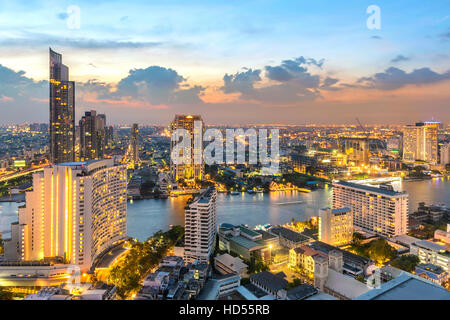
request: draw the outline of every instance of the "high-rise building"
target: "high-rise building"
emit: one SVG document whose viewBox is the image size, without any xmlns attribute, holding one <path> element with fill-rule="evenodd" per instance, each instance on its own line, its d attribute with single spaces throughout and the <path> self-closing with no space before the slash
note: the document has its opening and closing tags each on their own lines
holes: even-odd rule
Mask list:
<svg viewBox="0 0 450 320">
<path fill-rule="evenodd" d="M 333 209 L 329 208 L 325 208 L 319 210 L 319 241 L 321 241 L 334 246 L 339 246 L 344 245 L 350 243 L 353 239 L 353 216 L 350 208 L 337 208 Z"/>
<path fill-rule="evenodd" d="M 399 192 L 385 188 L 344 181 L 333 181 L 333 208 L 350 208 L 353 216 L 353 225 L 361 228 L 366 231 L 373 232 L 382 236 L 391 237 L 406 234 L 408 226 L 408 194 L 405 192 Z"/>
<path fill-rule="evenodd" d="M 436 121 L 427 121 L 425 122 L 421 122 L 414 125 L 408 125 L 404 127 L 403 134 L 403 160 L 411 162 L 418 161 L 422 161 L 437 165 L 438 159 L 438 144 L 437 139 L 440 122 Z"/>
<path fill-rule="evenodd" d="M 185 240 L 184 255 L 185 261 L 191 262 L 197 260 L 201 263 L 203 262 L 208 263 L 214 249 L 217 231 L 216 202 L 217 191 L 214 187 L 210 187 L 193 200 L 193 202 L 187 205 L 185 211 Z"/>
<path fill-rule="evenodd" d="M 347 155 L 347 162 L 352 162 L 356 165 L 369 165 L 370 145 L 368 138 L 345 138 L 340 141 L 341 147 L 341 151 Z"/>
<path fill-rule="evenodd" d="M 95 110 L 91 110 L 86 112 L 79 122 L 80 132 L 80 160 L 83 161 L 94 160 L 103 158 L 106 141 L 106 133 L 105 129 L 106 125 L 106 118 L 104 114 L 97 114 Z"/>
<path fill-rule="evenodd" d="M 42 259 L 60 257 L 67 263 L 79 265 L 82 270 L 87 270 L 98 255 L 118 241 L 126 238 L 126 182 L 126 166 L 120 165 L 115 165 L 113 159 L 106 159 L 97 161 L 65 163 L 46 167 L 43 171 L 33 174 L 33 190 L 26 193 L 26 206 L 19 209 L 19 221 L 11 225 L 11 240 L 5 242 L 5 259 L 15 261 L 37 261 Z"/>
<path fill-rule="evenodd" d="M 195 136 L 203 137 L 204 124 L 200 115 L 176 115 L 170 126 L 171 133 L 172 135 L 176 129 L 183 129 L 190 133 L 191 139 L 190 154 L 179 154 L 184 159 L 183 163 L 175 163 L 171 157 L 170 168 L 170 172 L 173 179 L 177 181 L 181 179 L 197 179 L 202 180 L 204 172 L 204 164 L 202 156 L 203 151 L 201 138 L 200 141 L 195 141 Z M 177 141 L 171 141 L 171 149 L 170 147 L 171 154 L 174 147 L 177 143 Z M 201 128 L 195 126 L 196 120 L 201 124 Z M 201 159 L 198 159 L 198 155 L 200 155 Z M 196 130 L 202 130 L 197 133 Z M 183 150 L 179 151 L 183 153 Z"/>
<path fill-rule="evenodd" d="M 61 54 L 54 52 L 50 47 L 50 96 L 49 100 L 50 108 L 50 163 L 56 163 L 69 162 L 74 161 L 75 155 L 75 83 L 69 80 L 69 70 L 67 66 L 62 63 L 62 58 Z"/>
<path fill-rule="evenodd" d="M 448 142 L 441 147 L 440 152 L 440 164 L 445 165 L 450 164 L 450 142 Z"/>
</svg>

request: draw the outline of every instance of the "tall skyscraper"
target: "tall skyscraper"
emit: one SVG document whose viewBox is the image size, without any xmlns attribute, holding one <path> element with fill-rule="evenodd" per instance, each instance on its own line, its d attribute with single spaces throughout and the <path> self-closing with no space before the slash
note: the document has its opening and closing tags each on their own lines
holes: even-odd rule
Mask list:
<svg viewBox="0 0 450 320">
<path fill-rule="evenodd" d="M 177 181 L 181 179 L 191 180 L 196 179 L 202 180 L 204 173 L 204 163 L 202 159 L 200 161 L 196 161 L 196 154 L 202 154 L 203 150 L 201 143 L 194 143 L 194 136 L 197 135 L 203 137 L 204 124 L 200 115 L 176 115 L 170 126 L 171 133 L 172 135 L 176 129 L 185 129 L 191 136 L 191 140 L 190 155 L 182 154 L 181 156 L 185 159 L 184 163 L 175 164 L 172 158 L 171 160 L 170 167 L 171 178 Z M 200 121 L 201 123 L 202 132 L 196 132 L 195 121 Z M 173 149 L 177 142 L 171 141 L 171 149 L 170 147 L 171 155 Z"/>
<path fill-rule="evenodd" d="M 61 54 L 54 52 L 50 47 L 50 97 L 49 101 L 50 107 L 50 163 L 61 163 L 74 161 L 75 155 L 75 83 L 69 80 L 69 70 L 67 66 L 62 63 L 62 58 Z"/>
<path fill-rule="evenodd" d="M 438 147 L 437 138 L 440 122 L 436 121 L 427 121 L 425 122 L 421 122 L 414 125 L 408 125 L 404 127 L 403 134 L 403 160 L 413 162 L 417 160 L 427 162 L 431 164 L 437 164 L 438 160 Z"/>
<path fill-rule="evenodd" d="M 186 206 L 185 213 L 185 238 L 184 257 L 186 261 L 191 262 L 197 260 L 200 262 L 208 262 L 214 249 L 217 230 L 216 203 L 217 190 L 213 187 L 209 187 L 207 190 L 194 199 L 194 201 Z"/>
<path fill-rule="evenodd" d="M 372 186 L 356 183 L 344 181 L 333 181 L 333 208 L 350 208 L 353 216 L 353 225 L 362 228 L 363 230 L 373 232 L 386 237 L 393 237 L 399 235 L 406 234 L 408 226 L 408 194 L 405 192 L 398 192 L 380 187 Z"/>
<path fill-rule="evenodd" d="M 11 225 L 11 240 L 5 241 L 5 259 L 15 261 L 35 261 L 47 258 L 62 257 L 66 263 L 79 265 L 82 270 L 88 270 L 96 257 L 103 251 L 126 237 L 126 186 L 127 182 L 125 165 L 115 165 L 112 159 L 95 161 L 85 162 L 76 162 L 51 166 L 33 175 L 33 190 L 26 193 L 26 206 L 19 209 L 19 221 Z"/>
<path fill-rule="evenodd" d="M 333 209 L 329 208 L 325 208 L 319 210 L 319 241 L 321 241 L 334 246 L 341 246 L 350 243 L 353 239 L 353 216 L 350 208 L 337 208 Z"/>
<path fill-rule="evenodd" d="M 104 155 L 104 151 L 106 143 L 106 118 L 104 114 L 97 114 L 95 110 L 91 110 L 86 112 L 79 122 L 80 132 L 80 160 L 83 161 L 101 159 Z"/>
</svg>

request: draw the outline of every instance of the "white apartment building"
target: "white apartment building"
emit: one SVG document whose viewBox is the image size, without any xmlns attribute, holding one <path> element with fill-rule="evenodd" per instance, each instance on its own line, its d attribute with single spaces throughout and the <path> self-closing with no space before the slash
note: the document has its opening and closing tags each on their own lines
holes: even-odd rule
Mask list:
<svg viewBox="0 0 450 320">
<path fill-rule="evenodd" d="M 403 132 L 403 160 L 411 162 L 418 160 L 427 162 L 433 164 L 437 164 L 438 160 L 438 141 L 437 139 L 440 122 L 434 121 L 427 121 L 422 123 L 422 122 L 411 125 L 405 126 Z"/>
<path fill-rule="evenodd" d="M 366 231 L 373 232 L 386 237 L 393 237 L 407 233 L 408 223 L 408 194 L 405 192 L 399 192 L 382 188 L 345 181 L 333 181 L 333 208 L 339 208 L 350 207 L 353 217 L 353 225 L 361 228 Z"/>
<path fill-rule="evenodd" d="M 447 247 L 430 241 L 425 240 L 421 240 L 411 244 L 410 250 L 411 254 L 415 255 L 419 258 L 421 263 L 428 264 L 432 264 L 440 267 L 449 273 L 450 269 L 450 252 L 447 251 Z"/>
<path fill-rule="evenodd" d="M 11 239 L 5 242 L 5 259 L 12 261 L 40 261 L 46 258 L 60 257 L 66 263 L 77 265 L 83 270 L 89 269 L 95 258 L 103 251 L 118 241 L 126 238 L 126 165 L 115 165 L 113 159 L 95 160 L 97 161 L 63 163 L 47 167 L 33 175 L 33 190 L 26 193 L 26 205 L 19 209 L 18 222 L 11 224 Z"/>
<path fill-rule="evenodd" d="M 319 241 L 321 241 L 334 246 L 341 246 L 350 243 L 353 239 L 353 217 L 352 212 L 350 208 L 337 208 L 333 209 L 329 208 L 325 208 L 319 210 Z"/>
<path fill-rule="evenodd" d="M 197 260 L 201 263 L 208 263 L 211 255 L 214 249 L 217 230 L 216 205 L 217 190 L 213 187 L 211 187 L 194 199 L 192 203 L 187 204 L 185 211 L 185 237 L 184 260 L 187 262 L 192 262 Z"/>
</svg>

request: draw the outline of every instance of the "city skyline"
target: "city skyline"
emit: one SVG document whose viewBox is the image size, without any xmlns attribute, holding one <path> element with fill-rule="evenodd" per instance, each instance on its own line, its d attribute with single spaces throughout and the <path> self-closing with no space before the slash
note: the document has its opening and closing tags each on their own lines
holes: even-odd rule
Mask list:
<svg viewBox="0 0 450 320">
<path fill-rule="evenodd" d="M 202 114 L 208 123 L 232 124 L 259 123 L 296 124 L 312 123 L 353 124 L 356 115 L 366 124 L 391 122 L 404 124 L 435 119 L 445 123 L 450 122 L 448 103 L 450 97 L 449 16 L 444 14 L 447 3 L 422 4 L 418 1 L 390 3 L 386 1 L 376 3 L 380 10 L 380 29 L 369 29 L 366 24 L 371 15 L 367 10 L 371 3 L 359 3 L 355 1 L 344 7 L 331 3 L 301 4 L 291 1 L 206 4 L 202 1 L 186 3 L 175 1 L 170 4 L 149 3 L 134 1 L 132 6 L 125 6 L 117 2 L 92 4 L 82 1 L 77 4 L 79 10 L 80 26 L 70 27 L 70 3 L 13 5 L 3 2 L 4 13 L 0 21 L 4 31 L 0 56 L 0 110 L 5 111 L 0 124 L 27 122 L 45 122 L 48 114 L 48 70 L 46 54 L 49 46 L 64 56 L 64 62 L 71 67 L 70 77 L 77 86 L 75 119 L 79 119 L 84 112 L 93 109 L 108 115 L 111 124 L 139 122 L 169 124 L 175 114 Z M 13 18 L 18 15 L 26 18 L 27 24 Z"/>
</svg>

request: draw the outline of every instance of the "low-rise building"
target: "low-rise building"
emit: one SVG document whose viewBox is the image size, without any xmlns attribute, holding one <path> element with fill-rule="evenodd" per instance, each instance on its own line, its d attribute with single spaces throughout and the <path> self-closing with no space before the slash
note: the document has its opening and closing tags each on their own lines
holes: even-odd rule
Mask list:
<svg viewBox="0 0 450 320">
<path fill-rule="evenodd" d="M 215 269 L 223 275 L 228 274 L 234 273 L 244 278 L 247 276 L 248 266 L 238 257 L 234 257 L 228 254 L 222 254 L 224 255 L 216 256 L 214 260 L 215 264 Z"/>
<path fill-rule="evenodd" d="M 250 283 L 267 293 L 275 297 L 275 298 L 284 299 L 287 293 L 285 290 L 289 282 L 282 277 L 282 276 L 274 274 L 268 271 L 264 271 L 259 273 L 251 275 L 250 278 Z"/>
<path fill-rule="evenodd" d="M 432 264 L 440 267 L 444 270 L 448 272 L 450 267 L 450 252 L 447 251 L 447 247 L 430 241 L 424 240 L 420 240 L 411 245 L 410 252 L 411 250 L 411 254 L 416 255 L 419 259 L 421 263 L 426 264 Z"/>
<path fill-rule="evenodd" d="M 296 248 L 306 244 L 310 242 L 312 239 L 300 233 L 284 227 L 273 227 L 269 230 L 271 234 L 276 234 L 279 238 L 279 244 L 290 249 Z"/>
<path fill-rule="evenodd" d="M 449 273 L 445 271 L 439 266 L 438 266 L 431 264 L 420 264 L 416 266 L 415 270 L 415 274 L 431 281 L 437 284 L 441 285 L 449 280 Z"/>
</svg>

